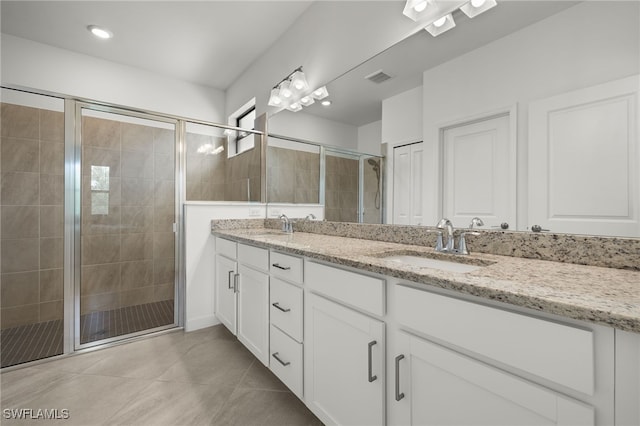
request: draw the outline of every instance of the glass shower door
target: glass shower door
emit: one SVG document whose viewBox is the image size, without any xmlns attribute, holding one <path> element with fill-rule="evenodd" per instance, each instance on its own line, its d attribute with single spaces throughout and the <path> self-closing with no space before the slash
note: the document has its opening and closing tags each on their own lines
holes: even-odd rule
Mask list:
<svg viewBox="0 0 640 426">
<path fill-rule="evenodd" d="M 64 103 L 62 99 L 26 93 L 3 88 L 1 110 L 1 186 L 0 193 L 1 241 L 0 260 L 1 268 L 0 291 L 0 359 L 2 368 L 63 353 L 64 279 L 63 267 L 64 239 L 64 172 L 65 168 L 64 121 Z"/>
<path fill-rule="evenodd" d="M 79 286 L 76 284 L 76 299 L 79 304 L 79 317 L 76 313 L 76 345 L 90 345 L 116 339 L 120 336 L 146 332 L 175 325 L 176 241 L 176 200 L 175 167 L 176 122 L 139 114 L 133 115 L 113 110 L 108 112 L 96 110 L 85 105 L 80 107 L 81 127 L 81 189 Z"/>
</svg>

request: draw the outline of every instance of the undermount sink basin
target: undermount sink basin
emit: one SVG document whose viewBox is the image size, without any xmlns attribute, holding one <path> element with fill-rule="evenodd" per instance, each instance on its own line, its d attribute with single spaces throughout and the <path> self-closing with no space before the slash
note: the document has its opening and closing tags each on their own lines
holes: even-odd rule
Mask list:
<svg viewBox="0 0 640 426">
<path fill-rule="evenodd" d="M 398 252 L 391 252 L 382 254 L 377 257 L 407 265 L 427 268 L 450 272 L 466 273 L 478 270 L 493 263 L 484 261 L 476 260 L 472 263 L 470 259 L 454 257 L 450 260 L 438 259 L 427 256 L 426 253 Z"/>
</svg>

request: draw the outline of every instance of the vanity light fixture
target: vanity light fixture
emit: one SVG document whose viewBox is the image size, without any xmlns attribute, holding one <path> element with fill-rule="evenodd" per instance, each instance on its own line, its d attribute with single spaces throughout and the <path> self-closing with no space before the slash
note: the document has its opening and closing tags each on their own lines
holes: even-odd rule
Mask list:
<svg viewBox="0 0 640 426">
<path fill-rule="evenodd" d="M 466 14 L 469 18 L 473 18 L 478 15 L 496 6 L 497 4 L 496 0 L 472 0 L 463 6 L 459 9 Z"/>
<path fill-rule="evenodd" d="M 89 31 L 95 36 L 101 39 L 109 39 L 113 37 L 113 33 L 107 29 L 94 25 L 89 25 L 88 24 L 87 29 Z"/>
<path fill-rule="evenodd" d="M 324 99 L 328 96 L 328 92 L 325 86 L 311 91 L 302 68 L 303 67 L 299 67 L 292 72 L 271 89 L 268 105 L 281 108 L 285 108 L 291 111 L 296 112 L 302 110 L 303 108 L 314 104 L 316 100 Z"/>
<path fill-rule="evenodd" d="M 425 27 L 425 30 L 429 32 L 434 37 L 439 35 L 446 31 L 447 31 L 455 27 L 455 22 L 451 13 L 436 20 L 430 24 Z"/>
<path fill-rule="evenodd" d="M 453 12 L 459 9 L 470 18 L 474 17 L 496 6 L 497 4 L 496 0 L 464 0 L 460 1 L 450 0 L 407 0 L 403 12 L 404 15 L 417 22 L 424 25 L 424 27 L 432 36 L 437 36 L 450 29 L 456 26 L 453 17 Z"/>
</svg>

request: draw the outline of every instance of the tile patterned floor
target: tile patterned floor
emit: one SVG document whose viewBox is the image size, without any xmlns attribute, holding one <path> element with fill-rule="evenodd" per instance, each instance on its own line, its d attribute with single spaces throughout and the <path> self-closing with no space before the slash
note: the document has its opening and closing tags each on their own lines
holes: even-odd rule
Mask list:
<svg viewBox="0 0 640 426">
<path fill-rule="evenodd" d="M 57 424 L 72 425 L 241 425 L 323 425 L 320 421 L 265 367 L 251 354 L 221 325 L 189 333 L 179 331 L 52 361 L 35 366 L 2 373 L 0 377 L 0 405 L 3 425 Z M 21 409 L 47 409 L 68 410 L 69 418 L 58 420 L 14 420 L 4 418 L 5 409 Z"/>
<path fill-rule="evenodd" d="M 174 324 L 174 300 L 168 300 L 146 304 L 125 307 L 108 311 L 89 313 L 81 316 L 81 344 L 171 324 Z M 0 330 L 0 367 L 10 366 L 57 355 L 63 353 L 63 320 L 55 320 L 46 322 L 33 324 Z"/>
</svg>

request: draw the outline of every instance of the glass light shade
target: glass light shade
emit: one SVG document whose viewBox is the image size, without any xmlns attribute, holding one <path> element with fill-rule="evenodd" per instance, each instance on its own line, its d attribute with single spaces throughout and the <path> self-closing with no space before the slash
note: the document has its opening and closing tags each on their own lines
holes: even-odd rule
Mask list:
<svg viewBox="0 0 640 426">
<path fill-rule="evenodd" d="M 483 1 L 479 0 L 473 0 L 461 7 L 460 10 L 464 13 L 470 18 L 472 18 L 496 6 L 497 4 L 496 0 L 487 0 Z"/>
<path fill-rule="evenodd" d="M 282 99 L 280 96 L 280 90 L 276 87 L 271 90 L 270 99 L 269 97 L 268 105 L 276 107 L 282 106 Z"/>
<path fill-rule="evenodd" d="M 321 87 L 316 89 L 312 92 L 312 95 L 314 99 L 320 100 L 325 98 L 329 95 L 325 85 Z"/>
<path fill-rule="evenodd" d="M 302 97 L 299 102 L 304 106 L 308 106 L 312 105 L 315 101 L 311 95 L 306 95 Z"/>
<path fill-rule="evenodd" d="M 297 112 L 303 109 L 302 104 L 301 106 L 300 102 L 293 102 L 287 106 L 286 109 L 291 110 L 289 111 Z"/>
<path fill-rule="evenodd" d="M 289 81 L 285 81 L 280 84 L 280 86 L 279 95 L 282 99 L 287 100 L 291 98 L 293 94 L 293 93 L 290 87 L 290 83 Z"/>
<path fill-rule="evenodd" d="M 445 16 L 438 19 L 425 27 L 425 30 L 429 32 L 434 37 L 439 35 L 455 27 L 455 22 L 452 15 L 450 14 Z"/>
<path fill-rule="evenodd" d="M 308 84 L 305 75 L 302 71 L 295 71 L 291 77 L 290 87 L 294 90 L 298 92 L 303 92 L 309 89 Z"/>
<path fill-rule="evenodd" d="M 423 16 L 429 9 L 430 3 L 434 0 L 407 0 L 407 1 L 403 10 L 403 14 L 413 20 L 416 21 L 420 20 Z"/>
</svg>

